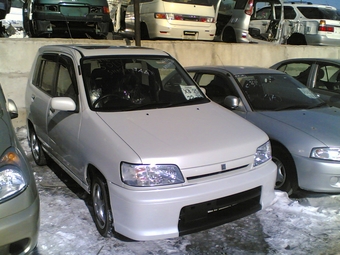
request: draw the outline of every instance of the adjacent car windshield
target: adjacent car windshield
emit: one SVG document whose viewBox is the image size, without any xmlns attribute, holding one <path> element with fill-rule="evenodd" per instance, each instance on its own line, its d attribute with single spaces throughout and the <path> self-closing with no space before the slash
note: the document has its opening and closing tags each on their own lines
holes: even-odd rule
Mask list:
<svg viewBox="0 0 340 255">
<path fill-rule="evenodd" d="M 191 78 L 179 65 L 176 61 L 171 58 L 143 57 L 138 56 L 134 57 L 114 57 L 86 58 L 82 60 L 82 68 L 84 76 L 84 82 L 86 89 L 89 104 L 91 109 L 97 111 L 120 111 L 137 110 L 157 108 L 177 106 L 188 104 L 204 103 L 209 101 L 195 84 Z"/>
<path fill-rule="evenodd" d="M 309 109 L 321 106 L 325 104 L 319 97 L 302 84 L 286 74 L 251 74 L 247 75 L 238 75 L 237 78 L 240 84 L 242 90 L 249 103 L 254 110 L 272 110 L 276 111 L 294 109 Z"/>
</svg>

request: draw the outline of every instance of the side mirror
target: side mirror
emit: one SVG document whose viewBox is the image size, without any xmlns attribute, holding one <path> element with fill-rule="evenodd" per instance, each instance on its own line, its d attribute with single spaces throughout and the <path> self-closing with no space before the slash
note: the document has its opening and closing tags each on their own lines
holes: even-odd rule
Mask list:
<svg viewBox="0 0 340 255">
<path fill-rule="evenodd" d="M 8 104 L 8 111 L 11 119 L 14 119 L 18 117 L 18 111 L 17 107 L 15 103 L 12 99 L 9 99 L 7 100 Z"/>
<path fill-rule="evenodd" d="M 233 110 L 237 108 L 239 106 L 240 100 L 238 97 L 232 96 L 227 96 L 224 100 L 223 105 L 229 109 Z"/>
<path fill-rule="evenodd" d="M 72 99 L 68 97 L 53 97 L 51 101 L 51 106 L 54 110 L 63 111 L 75 111 L 76 109 L 76 104 L 73 99 Z"/>
</svg>

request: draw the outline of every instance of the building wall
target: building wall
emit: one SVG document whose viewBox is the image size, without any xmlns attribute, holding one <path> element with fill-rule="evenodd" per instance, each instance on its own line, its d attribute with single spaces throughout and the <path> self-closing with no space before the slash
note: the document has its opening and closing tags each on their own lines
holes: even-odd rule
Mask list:
<svg viewBox="0 0 340 255">
<path fill-rule="evenodd" d="M 202 65 L 236 65 L 251 66 L 268 67 L 277 62 L 288 58 L 307 57 L 340 58 L 340 47 L 302 46 L 280 45 L 256 44 L 230 44 L 219 42 L 185 41 L 167 41 L 142 41 L 142 46 L 160 49 L 169 53 L 177 59 L 183 66 Z M 7 98 L 13 99 L 16 103 L 19 109 L 20 118 L 13 120 L 14 126 L 20 126 L 25 125 L 24 96 L 27 79 L 36 53 L 40 46 L 51 44 L 95 44 L 126 45 L 125 40 L 101 40 L 79 39 L 51 39 L 7 38 L 0 38 L 0 82 Z M 131 45 L 135 45 L 132 40 Z"/>
</svg>

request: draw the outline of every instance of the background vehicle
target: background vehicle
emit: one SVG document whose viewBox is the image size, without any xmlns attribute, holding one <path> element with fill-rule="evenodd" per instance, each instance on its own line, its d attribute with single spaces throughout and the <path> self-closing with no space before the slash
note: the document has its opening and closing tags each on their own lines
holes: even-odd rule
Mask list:
<svg viewBox="0 0 340 255">
<path fill-rule="evenodd" d="M 28 83 L 26 93 L 27 124 L 29 141 L 35 162 L 39 165 L 46 164 L 46 153 L 81 186 L 91 195 L 95 224 L 100 234 L 105 236 L 114 231 L 135 240 L 147 240 L 174 237 L 225 223 L 250 214 L 269 205 L 274 197 L 274 185 L 276 174 L 275 164 L 271 160 L 271 150 L 267 135 L 255 126 L 207 99 L 195 83 L 175 59 L 163 51 L 146 48 L 98 45 L 79 46 L 61 45 L 41 47 L 37 54 Z"/>
<path fill-rule="evenodd" d="M 340 114 L 338 108 L 330 107 L 314 93 L 290 76 L 276 70 L 262 68 L 229 66 L 199 66 L 197 67 L 188 67 L 187 71 L 206 91 L 208 97 L 254 124 L 266 132 L 270 138 L 273 150 L 273 160 L 277 165 L 277 175 L 276 188 L 285 191 L 289 194 L 294 194 L 298 187 L 302 189 L 317 192 L 340 193 L 340 139 L 339 135 L 340 129 Z"/>
<path fill-rule="evenodd" d="M 8 99 L 8 111 L 6 107 L 6 101 L 0 84 L 0 178 L 0 254 L 4 255 L 11 254 L 28 254 L 36 247 L 37 243 L 39 227 L 39 198 L 33 172 L 24 152 L 18 141 L 11 122 L 11 119 L 18 117 L 18 112 L 16 106 L 12 100 Z"/>
<path fill-rule="evenodd" d="M 299 58 L 295 59 L 288 59 L 275 64 L 269 68 L 280 70 L 290 75 L 302 83 L 314 92 L 320 95 L 321 98 L 328 103 L 333 106 L 340 107 L 340 61 L 337 59 L 309 58 Z"/>
<path fill-rule="evenodd" d="M 340 35 L 340 20 L 336 7 L 308 3 L 286 2 L 279 0 L 236 0 L 236 3 L 229 0 L 222 0 L 220 4 L 217 19 L 217 23 L 216 40 L 227 42 L 252 42 L 261 43 L 266 42 L 283 44 L 304 45 L 330 45 L 334 46 L 339 45 Z"/>
<path fill-rule="evenodd" d="M 57 0 L 25 0 L 23 7 L 23 18 L 24 30 L 29 37 L 50 36 L 74 37 L 86 35 L 93 38 L 106 38 L 108 32 L 112 31 L 112 22 L 110 17 L 108 4 L 106 0 L 86 0 L 65 2 Z"/>
<path fill-rule="evenodd" d="M 140 16 L 141 38 L 144 39 L 154 39 L 158 38 L 192 40 L 205 40 L 212 41 L 214 38 L 216 27 L 214 18 L 215 12 L 213 4 L 208 0 L 192 0 L 188 1 L 180 0 L 140 0 Z M 134 8 L 134 1 L 127 2 L 111 3 L 112 14 L 112 18 L 114 21 L 114 32 L 129 37 L 134 38 L 135 21 Z"/>
</svg>

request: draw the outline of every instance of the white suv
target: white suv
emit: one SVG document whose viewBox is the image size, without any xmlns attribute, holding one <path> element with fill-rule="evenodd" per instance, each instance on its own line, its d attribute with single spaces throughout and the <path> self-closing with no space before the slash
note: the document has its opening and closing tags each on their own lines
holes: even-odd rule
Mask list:
<svg viewBox="0 0 340 255">
<path fill-rule="evenodd" d="M 223 7 L 223 2 L 225 4 L 228 0 L 221 2 L 217 19 L 217 40 L 228 42 L 253 42 L 258 43 L 265 42 L 282 44 L 303 45 L 317 45 L 338 46 L 340 42 L 340 18 L 335 7 L 320 4 L 302 3 L 284 3 L 280 0 L 267 0 L 264 7 L 264 1 L 254 0 L 236 0 L 235 5 L 227 8 Z M 224 11 L 224 16 L 223 20 L 221 14 L 226 8 L 228 12 Z"/>
</svg>

